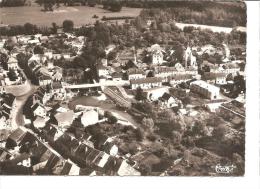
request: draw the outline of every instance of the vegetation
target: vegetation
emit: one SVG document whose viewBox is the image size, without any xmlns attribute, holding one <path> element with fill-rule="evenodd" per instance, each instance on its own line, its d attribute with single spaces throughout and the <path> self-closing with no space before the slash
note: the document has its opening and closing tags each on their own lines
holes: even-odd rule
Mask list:
<svg viewBox="0 0 260 189">
<path fill-rule="evenodd" d="M 0 7 L 11 7 L 24 6 L 25 4 L 25 0 L 2 0 L 0 3 Z"/>
<path fill-rule="evenodd" d="M 205 1 L 207 2 L 191 1 L 146 1 L 142 3 L 141 2 L 135 3 L 128 2 L 125 6 L 136 7 L 142 7 L 147 8 L 141 12 L 141 16 L 148 17 L 152 17 L 156 19 L 161 16 L 161 21 L 164 22 L 173 18 L 175 21 L 194 24 L 202 24 L 209 25 L 230 27 L 239 26 L 246 26 L 246 7 L 244 3 L 240 2 L 227 3 L 219 2 Z"/>
<path fill-rule="evenodd" d="M 73 21 L 69 20 L 65 20 L 63 23 L 63 28 L 64 32 L 71 32 L 73 29 L 74 25 Z"/>
</svg>

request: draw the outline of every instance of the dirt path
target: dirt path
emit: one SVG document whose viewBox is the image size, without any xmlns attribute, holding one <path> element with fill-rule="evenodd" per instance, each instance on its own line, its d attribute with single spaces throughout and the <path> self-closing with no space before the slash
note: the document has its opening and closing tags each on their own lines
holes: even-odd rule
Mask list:
<svg viewBox="0 0 260 189">
<path fill-rule="evenodd" d="M 18 93 L 14 93 L 14 94 L 16 97 L 14 101 L 12 107 L 11 116 L 11 126 L 14 128 L 16 128 L 20 126 L 24 125 L 23 111 L 23 107 L 25 103 L 29 96 L 30 96 L 36 91 L 37 87 L 31 84 L 31 83 L 28 79 L 23 87 L 22 91 L 23 89 L 23 91 L 21 94 L 21 95 Z M 21 91 L 21 89 L 17 90 L 20 91 Z"/>
</svg>

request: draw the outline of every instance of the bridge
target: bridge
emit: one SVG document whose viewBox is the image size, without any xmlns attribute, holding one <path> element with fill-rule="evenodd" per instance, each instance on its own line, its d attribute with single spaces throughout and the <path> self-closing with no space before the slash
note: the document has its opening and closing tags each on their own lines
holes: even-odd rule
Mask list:
<svg viewBox="0 0 260 189">
<path fill-rule="evenodd" d="M 118 86 L 125 86 L 130 85 L 130 82 L 126 80 L 118 81 L 112 81 L 108 80 L 110 81 L 98 82 L 100 83 L 86 84 L 77 84 L 75 85 L 63 84 L 63 87 L 66 89 L 81 89 L 88 88 L 101 87 Z"/>
</svg>

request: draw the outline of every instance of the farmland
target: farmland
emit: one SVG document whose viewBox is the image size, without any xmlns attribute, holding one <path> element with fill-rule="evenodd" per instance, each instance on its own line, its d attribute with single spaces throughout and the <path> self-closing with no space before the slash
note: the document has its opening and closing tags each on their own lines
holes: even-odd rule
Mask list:
<svg viewBox="0 0 260 189">
<path fill-rule="evenodd" d="M 63 6 L 59 8 L 55 8 L 53 12 L 45 12 L 41 11 L 42 7 L 36 5 L 29 7 L 28 6 L 22 7 L 14 7 L 0 8 L 0 20 L 1 24 L 12 25 L 22 25 L 28 22 L 40 26 L 50 26 L 54 22 L 60 26 L 65 19 L 69 19 L 73 21 L 75 26 L 81 26 L 87 24 L 94 24 L 97 19 L 93 18 L 92 19 L 93 15 L 97 15 L 100 20 L 103 16 L 110 17 L 125 16 L 129 16 L 134 17 L 139 15 L 141 8 L 133 8 L 123 7 L 120 12 L 111 12 L 107 10 L 102 9 L 102 6 L 90 7 L 86 6 L 66 7 Z"/>
</svg>

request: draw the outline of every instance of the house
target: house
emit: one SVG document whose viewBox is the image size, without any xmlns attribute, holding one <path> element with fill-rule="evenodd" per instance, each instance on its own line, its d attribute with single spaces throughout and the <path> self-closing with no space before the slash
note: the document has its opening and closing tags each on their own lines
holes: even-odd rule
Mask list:
<svg viewBox="0 0 260 189">
<path fill-rule="evenodd" d="M 25 129 L 21 127 L 19 127 L 10 134 L 6 142 L 6 148 L 11 149 L 12 149 L 17 146 L 20 146 L 26 143 L 27 142 L 31 142 L 31 144 L 34 140 L 35 142 L 35 137 Z"/>
<path fill-rule="evenodd" d="M 84 112 L 81 118 L 81 122 L 84 126 L 85 127 L 98 123 L 99 120 L 99 116 L 97 111 L 93 110 L 89 110 L 89 111 Z"/>
<path fill-rule="evenodd" d="M 104 76 L 105 77 L 109 75 L 109 72 L 107 67 L 106 67 L 101 64 L 100 63 L 97 67 L 97 69 L 99 77 Z"/>
<path fill-rule="evenodd" d="M 49 59 L 52 59 L 53 57 L 53 52 L 50 50 L 48 50 L 44 52 L 44 56 Z"/>
<path fill-rule="evenodd" d="M 40 45 L 41 43 L 38 38 L 34 38 L 36 39 L 31 39 L 26 42 L 29 44 Z"/>
<path fill-rule="evenodd" d="M 40 86 L 43 86 L 48 85 L 52 83 L 52 81 L 51 77 L 44 74 L 41 74 L 39 77 L 39 82 Z"/>
<path fill-rule="evenodd" d="M 159 104 L 162 109 L 167 108 L 169 108 L 178 107 L 179 101 L 177 100 L 172 96 L 168 93 L 164 93 L 162 97 L 159 98 Z"/>
<path fill-rule="evenodd" d="M 61 81 L 62 79 L 62 72 L 58 71 L 55 71 L 55 72 L 52 77 L 53 80 L 56 81 Z"/>
<path fill-rule="evenodd" d="M 36 118 L 33 122 L 34 127 L 39 128 L 43 128 L 45 126 L 46 122 L 45 118 L 38 116 L 36 116 Z"/>
<path fill-rule="evenodd" d="M 18 43 L 23 44 L 27 44 L 28 42 L 31 38 L 31 36 L 27 35 L 21 35 L 23 36 L 18 36 Z"/>
<path fill-rule="evenodd" d="M 54 116 L 56 119 L 58 123 L 58 125 L 59 127 L 63 127 L 70 126 L 72 123 L 74 119 L 74 112 L 71 110 L 70 110 L 66 112 L 60 112 L 55 114 Z"/>
<path fill-rule="evenodd" d="M 196 58 L 197 57 L 193 56 L 191 47 L 188 46 L 186 50 L 185 51 L 184 55 L 185 67 L 186 68 L 190 66 L 190 67 L 197 68 L 197 65 Z"/>
<path fill-rule="evenodd" d="M 52 56 L 52 58 L 56 60 L 61 58 L 62 56 L 62 55 L 57 53 L 53 53 Z"/>
<path fill-rule="evenodd" d="M 117 172 L 118 175 L 121 176 L 140 176 L 141 174 L 140 172 L 135 169 L 126 162 L 126 160 L 123 160 Z"/>
<path fill-rule="evenodd" d="M 112 138 L 107 136 L 103 134 L 98 136 L 89 136 L 87 140 L 91 141 L 92 142 L 94 147 L 97 149 L 107 153 L 113 156 L 116 156 L 118 152 L 118 148 L 114 143 Z"/>
<path fill-rule="evenodd" d="M 154 77 L 150 77 L 148 78 L 144 78 L 132 80 L 130 80 L 131 89 L 137 89 L 139 87 L 143 89 L 147 89 L 157 87 L 161 87 L 162 85 L 162 78 Z"/>
<path fill-rule="evenodd" d="M 223 64 L 222 67 L 224 69 L 223 72 L 227 74 L 232 74 L 233 76 L 237 74 L 237 72 L 241 71 L 240 70 L 240 66 L 239 68 L 238 64 L 234 63 L 226 63 L 228 64 Z"/>
<path fill-rule="evenodd" d="M 35 72 L 41 68 L 41 64 L 38 62 L 34 60 L 35 61 L 32 61 L 28 62 L 28 64 L 29 68 L 33 71 L 31 72 Z"/>
<path fill-rule="evenodd" d="M 34 116 L 38 116 L 44 118 L 46 117 L 47 111 L 46 111 L 44 106 L 39 102 L 38 101 L 36 102 L 31 106 L 31 110 L 32 110 Z"/>
<path fill-rule="evenodd" d="M 155 65 L 161 65 L 164 61 L 163 62 L 163 57 L 162 48 L 159 46 L 161 45 L 155 44 L 153 45 L 152 45 L 150 49 L 152 56 L 152 64 Z"/>
<path fill-rule="evenodd" d="M 180 73 L 179 72 L 175 67 L 164 67 L 160 66 L 162 67 L 156 67 L 154 72 L 154 76 L 157 77 L 161 77 L 163 80 L 163 82 L 168 82 L 168 78 L 169 76 L 173 76 Z"/>
<path fill-rule="evenodd" d="M 144 78 L 146 77 L 144 72 L 140 69 L 135 68 L 131 68 L 127 70 L 127 72 L 128 80 L 139 79 Z"/>
<path fill-rule="evenodd" d="M 180 75 L 176 75 L 168 77 L 168 82 L 173 86 L 174 86 L 183 82 L 189 81 L 189 80 L 193 79 L 193 76 L 190 74 L 178 74 Z"/>
<path fill-rule="evenodd" d="M 211 100 L 216 99 L 220 98 L 219 97 L 220 88 L 218 87 L 201 80 L 197 80 L 190 83 L 190 89 L 191 91 L 199 94 Z"/>
<path fill-rule="evenodd" d="M 0 104 L 1 104 L 2 111 L 2 115 L 7 119 L 9 118 L 11 113 L 12 107 L 13 101 L 14 103 L 15 97 L 11 94 L 5 94 L 3 98 L 3 99 Z"/>
<path fill-rule="evenodd" d="M 43 54 L 33 54 L 32 56 L 28 61 L 28 63 L 30 63 L 34 61 L 35 61 L 42 64 L 46 61 L 47 61 L 47 57 Z"/>
<path fill-rule="evenodd" d="M 202 81 L 203 80 L 209 83 L 213 84 L 217 84 L 222 85 L 227 83 L 226 80 L 226 78 L 227 74 L 225 73 L 217 72 L 219 73 L 205 72 L 204 73 L 202 77 Z"/>
<path fill-rule="evenodd" d="M 167 87 L 154 87 L 156 88 L 144 89 L 143 92 L 143 96 L 147 99 L 151 101 L 155 101 L 159 99 L 158 98 L 162 96 L 164 93 L 169 92 L 169 88 Z"/>
<path fill-rule="evenodd" d="M 61 83 L 59 82 L 53 82 L 51 85 L 51 90 L 53 94 L 57 93 L 55 94 L 60 93 L 64 93 L 65 92 L 63 88 Z"/>
<path fill-rule="evenodd" d="M 183 74 L 197 75 L 198 74 L 198 70 L 196 66 L 196 68 L 189 66 L 190 67 L 186 67 L 184 73 Z"/>
<path fill-rule="evenodd" d="M 14 70 L 18 69 L 18 60 L 13 56 L 12 56 L 8 59 L 7 66 L 8 64 L 8 69 L 16 69 Z"/>
<path fill-rule="evenodd" d="M 121 72 L 115 72 L 111 74 L 113 82 L 114 81 L 122 81 L 123 73 Z"/>
</svg>

